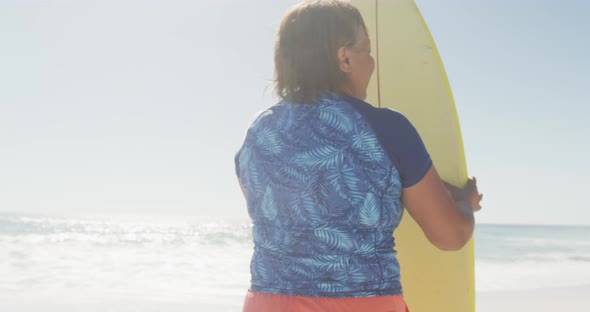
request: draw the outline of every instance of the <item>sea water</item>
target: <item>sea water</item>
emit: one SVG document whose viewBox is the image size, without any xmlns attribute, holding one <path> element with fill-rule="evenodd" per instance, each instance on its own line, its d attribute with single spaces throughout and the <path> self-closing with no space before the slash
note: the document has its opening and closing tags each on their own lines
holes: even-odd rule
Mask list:
<svg viewBox="0 0 590 312">
<path fill-rule="evenodd" d="M 251 226 L 247 220 L 201 218 L 129 217 L 51 217 L 2 214 L 0 218 L 0 305 L 9 303 L 15 305 L 28 302 L 86 304 L 106 302 L 151 300 L 170 303 L 223 305 L 238 309 L 249 284 L 249 261 L 252 253 Z M 476 255 L 476 291 L 513 290 L 575 286 L 590 283 L 590 227 L 495 225 L 479 224 L 475 233 Z"/>
<path fill-rule="evenodd" d="M 487 225 L 483 224 L 476 227 L 475 234 L 476 285 L 477 291 L 502 290 L 517 290 L 577 286 L 590 284 L 590 227 L 574 226 L 506 225 Z"/>
</svg>

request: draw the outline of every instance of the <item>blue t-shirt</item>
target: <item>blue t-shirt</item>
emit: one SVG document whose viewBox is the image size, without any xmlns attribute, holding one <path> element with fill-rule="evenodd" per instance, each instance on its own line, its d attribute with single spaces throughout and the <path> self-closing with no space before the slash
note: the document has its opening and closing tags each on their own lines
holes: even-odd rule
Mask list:
<svg viewBox="0 0 590 312">
<path fill-rule="evenodd" d="M 401 194 L 402 188 L 411 186 L 420 181 L 432 164 L 429 156 L 416 130 L 403 115 L 392 110 L 375 108 L 364 102 L 348 96 L 332 95 L 322 98 L 318 104 L 295 104 L 282 101 L 260 114 L 249 128 L 243 145 L 236 156 L 236 168 L 238 176 L 246 192 L 248 211 L 253 223 L 254 252 L 251 263 L 251 290 L 281 294 L 324 297 L 358 297 L 401 294 L 400 270 L 392 234 L 402 218 Z"/>
<path fill-rule="evenodd" d="M 340 96 L 356 108 L 364 117 L 373 129 L 385 151 L 396 168 L 398 168 L 401 178 L 402 187 L 406 188 L 414 185 L 422 179 L 433 164 L 429 154 L 426 149 L 424 144 L 416 129 L 404 115 L 394 110 L 387 108 L 377 108 L 361 100 L 348 96 Z"/>
</svg>

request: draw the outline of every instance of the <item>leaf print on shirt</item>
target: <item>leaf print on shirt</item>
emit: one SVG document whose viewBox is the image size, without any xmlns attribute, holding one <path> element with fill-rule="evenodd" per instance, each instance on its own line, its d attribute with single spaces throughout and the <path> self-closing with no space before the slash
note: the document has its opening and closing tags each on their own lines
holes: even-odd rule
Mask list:
<svg viewBox="0 0 590 312">
<path fill-rule="evenodd" d="M 359 182 L 360 184 L 359 178 L 357 175 L 358 173 L 355 169 L 349 166 L 343 166 L 338 170 L 334 170 L 329 172 L 328 178 L 330 181 L 332 187 L 341 198 L 346 200 L 350 202 L 354 205 L 360 204 L 365 198 L 365 192 L 359 188 Z"/>
<path fill-rule="evenodd" d="M 319 283 L 318 284 L 318 288 L 321 292 L 334 293 L 343 292 L 347 291 L 347 288 L 341 284 L 339 284 L 332 282 L 321 282 Z"/>
<path fill-rule="evenodd" d="M 330 193 L 331 187 L 330 182 L 325 175 L 323 171 L 320 171 L 313 176 L 311 180 L 310 187 L 310 192 L 312 195 L 316 208 L 320 214 L 328 214 L 328 198 Z"/>
<path fill-rule="evenodd" d="M 291 265 L 287 267 L 287 274 L 292 275 L 299 276 L 307 280 L 313 281 L 316 277 L 316 272 L 312 270 L 307 266 L 299 264 L 291 264 Z"/>
<path fill-rule="evenodd" d="M 343 150 L 329 145 L 325 145 L 323 146 L 319 146 L 312 149 L 304 152 L 300 154 L 294 159 L 294 163 L 303 166 L 311 168 L 313 170 L 318 170 L 323 168 L 327 168 L 338 167 L 342 162 L 344 158 Z"/>
<path fill-rule="evenodd" d="M 310 257 L 301 258 L 300 263 L 305 266 L 309 268 L 307 269 L 318 271 L 334 271 L 345 270 L 346 266 L 346 256 L 337 255 L 322 254 L 318 255 L 314 255 Z"/>
<path fill-rule="evenodd" d="M 280 252 L 281 250 L 280 242 L 277 238 L 276 231 L 281 229 L 279 227 L 271 228 L 267 226 L 255 225 L 253 228 L 253 241 L 255 242 L 256 246 L 260 247 L 265 250 L 269 250 L 275 252 Z"/>
<path fill-rule="evenodd" d="M 292 194 L 291 199 L 288 204 L 290 215 L 296 219 L 290 220 L 290 223 L 295 224 L 308 224 L 313 225 L 318 224 L 322 221 L 321 216 L 315 208 L 315 203 L 310 193 L 308 192 L 304 192 L 299 194 Z"/>
<path fill-rule="evenodd" d="M 329 227 L 322 227 L 314 230 L 314 234 L 318 239 L 329 247 L 337 250 L 344 251 L 348 251 L 352 250 L 355 245 L 352 237 L 350 233 L 346 231 L 340 229 Z"/>
<path fill-rule="evenodd" d="M 269 183 L 271 183 L 277 187 L 284 189 L 288 189 L 292 192 L 299 192 L 305 190 L 309 182 L 310 176 L 305 169 L 300 166 L 286 160 L 278 157 L 267 157 L 264 163 L 266 169 L 265 170 L 267 175 L 270 180 Z"/>
<path fill-rule="evenodd" d="M 375 252 L 375 246 L 374 241 L 369 243 L 360 245 L 357 250 L 357 253 L 361 254 L 366 253 L 370 253 Z"/>
<path fill-rule="evenodd" d="M 359 254 L 352 258 L 349 264 L 349 268 L 359 267 L 363 270 L 364 276 L 364 280 L 357 280 L 357 282 L 365 282 L 373 280 L 378 279 L 382 276 L 382 270 L 380 262 L 377 258 L 376 254 L 372 253 L 370 254 Z"/>
<path fill-rule="evenodd" d="M 277 204 L 274 197 L 274 193 L 273 190 L 270 185 L 267 187 L 262 200 L 262 213 L 265 218 L 270 221 L 274 220 L 277 216 L 278 210 Z"/>
<path fill-rule="evenodd" d="M 263 150 L 272 154 L 277 155 L 282 151 L 283 147 L 279 138 L 278 132 L 269 128 L 264 128 L 257 132 L 257 145 L 263 148 Z"/>
<path fill-rule="evenodd" d="M 255 201 L 260 198 L 261 198 L 265 190 L 265 186 L 267 182 L 265 174 L 264 175 L 265 168 L 258 165 L 259 161 L 258 149 L 256 145 L 252 145 L 243 149 L 242 154 L 246 157 L 244 162 L 241 161 L 242 158 L 240 158 L 240 166 L 243 168 L 242 173 L 246 183 L 245 187 L 248 192 L 248 198 Z"/>
<path fill-rule="evenodd" d="M 373 193 L 368 193 L 366 198 L 359 210 L 359 220 L 361 225 L 369 227 L 374 227 L 378 225 L 381 214 L 380 208 L 375 197 Z"/>
<path fill-rule="evenodd" d="M 321 122 L 320 124 L 325 126 L 331 129 L 332 131 L 337 132 L 343 135 L 350 132 L 354 129 L 354 124 L 351 119 L 350 112 L 344 107 L 338 103 L 331 103 L 333 104 L 324 105 L 320 106 L 319 111 L 319 118 Z"/>
<path fill-rule="evenodd" d="M 358 157 L 366 163 L 378 163 L 382 162 L 385 155 L 383 150 L 380 145 L 377 138 L 372 134 L 367 131 L 363 131 L 352 136 L 352 147 Z"/>
<path fill-rule="evenodd" d="M 299 151 L 303 151 L 312 149 L 318 145 L 315 141 L 309 139 L 309 134 L 304 132 L 297 129 L 292 129 L 291 132 L 286 133 L 286 134 L 281 136 L 281 139 L 284 143 L 284 145 L 289 146 L 291 150 Z M 305 125 L 300 126 L 305 128 Z"/>
<path fill-rule="evenodd" d="M 354 284 L 358 284 L 366 281 L 366 273 L 361 266 L 354 266 L 348 265 L 347 268 L 345 276 L 345 280 L 349 283 Z"/>
<path fill-rule="evenodd" d="M 251 269 L 252 279 L 257 280 L 262 282 L 266 282 L 274 277 L 271 266 L 266 265 L 267 259 L 263 257 L 252 257 Z"/>
</svg>

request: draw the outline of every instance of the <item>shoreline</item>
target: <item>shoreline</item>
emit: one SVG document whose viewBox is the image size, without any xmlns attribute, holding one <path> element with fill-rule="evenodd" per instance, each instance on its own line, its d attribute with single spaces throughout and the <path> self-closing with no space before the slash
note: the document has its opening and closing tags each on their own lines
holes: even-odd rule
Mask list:
<svg viewBox="0 0 590 312">
<path fill-rule="evenodd" d="M 572 286 L 549 288 L 541 288 L 520 290 L 500 291 L 485 291 L 476 293 L 476 311 L 481 312 L 504 311 L 511 312 L 534 311 L 538 312 L 561 311 L 581 311 L 590 307 L 590 283 L 577 286 Z"/>
</svg>

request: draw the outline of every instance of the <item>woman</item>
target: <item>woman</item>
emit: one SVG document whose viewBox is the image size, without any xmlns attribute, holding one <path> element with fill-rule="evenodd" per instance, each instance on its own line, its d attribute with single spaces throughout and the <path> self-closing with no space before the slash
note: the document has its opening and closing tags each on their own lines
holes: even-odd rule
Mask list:
<svg viewBox="0 0 590 312">
<path fill-rule="evenodd" d="M 478 193 L 475 179 L 470 179 L 464 190 L 452 187 L 441 180 L 416 130 L 404 116 L 393 110 L 375 108 L 363 101 L 375 64 L 370 52 L 370 42 L 362 17 L 356 8 L 345 2 L 334 0 L 305 2 L 293 8 L 284 18 L 279 29 L 275 49 L 276 91 L 282 101 L 260 114 L 249 128 L 244 144 L 236 156 L 236 169 L 253 225 L 254 252 L 251 264 L 251 287 L 246 297 L 243 311 L 406 311 L 400 280 L 400 270 L 392 234 L 400 221 L 404 206 L 421 227 L 430 241 L 442 250 L 457 250 L 470 239 L 474 226 L 473 211 L 479 210 L 481 197 Z"/>
</svg>

